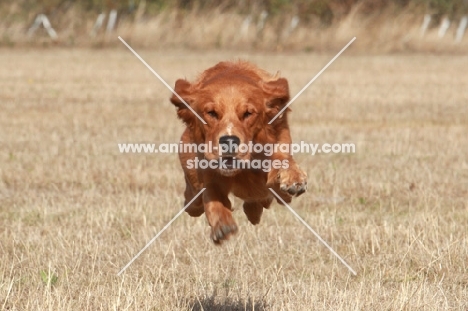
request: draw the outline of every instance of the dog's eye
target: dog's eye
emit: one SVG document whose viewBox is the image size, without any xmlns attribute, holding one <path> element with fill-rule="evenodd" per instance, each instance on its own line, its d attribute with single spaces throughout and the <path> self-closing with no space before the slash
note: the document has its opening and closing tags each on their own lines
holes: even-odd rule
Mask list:
<svg viewBox="0 0 468 311">
<path fill-rule="evenodd" d="M 218 118 L 218 114 L 213 110 L 209 111 L 206 113 L 212 117 L 217 119 Z"/>
<path fill-rule="evenodd" d="M 252 115 L 252 113 L 248 111 L 246 111 L 243 116 L 244 120 L 245 119 Z"/>
</svg>

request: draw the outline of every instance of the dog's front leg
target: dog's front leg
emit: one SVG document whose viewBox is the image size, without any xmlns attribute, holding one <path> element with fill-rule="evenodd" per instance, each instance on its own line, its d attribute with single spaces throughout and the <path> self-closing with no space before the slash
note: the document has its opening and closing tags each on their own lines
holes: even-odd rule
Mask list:
<svg viewBox="0 0 468 311">
<path fill-rule="evenodd" d="M 292 196 L 298 196 L 304 193 L 307 189 L 307 175 L 295 162 L 291 156 L 286 163 L 287 163 L 287 168 L 282 168 L 270 171 L 268 177 L 267 182 L 267 186 L 272 188 L 288 203 L 290 202 Z"/>
<path fill-rule="evenodd" d="M 203 194 L 204 210 L 210 226 L 211 228 L 211 238 L 215 244 L 221 244 L 223 240 L 229 239 L 231 235 L 236 233 L 238 229 L 231 212 L 231 203 L 228 198 L 228 191 L 219 184 L 208 184 Z"/>
</svg>

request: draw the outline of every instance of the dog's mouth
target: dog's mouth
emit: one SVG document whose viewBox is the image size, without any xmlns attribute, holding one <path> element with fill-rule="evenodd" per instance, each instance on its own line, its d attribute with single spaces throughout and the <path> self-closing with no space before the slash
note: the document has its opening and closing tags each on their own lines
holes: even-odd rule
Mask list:
<svg viewBox="0 0 468 311">
<path fill-rule="evenodd" d="M 224 167 L 228 169 L 234 169 L 235 167 L 235 158 L 232 156 L 222 156 L 220 160 L 222 166 L 220 168 L 222 169 Z"/>
<path fill-rule="evenodd" d="M 219 167 L 218 167 L 220 174 L 224 176 L 231 177 L 235 175 L 240 172 L 239 168 L 237 165 L 237 160 L 235 157 L 231 156 L 223 156 L 219 158 Z"/>
</svg>

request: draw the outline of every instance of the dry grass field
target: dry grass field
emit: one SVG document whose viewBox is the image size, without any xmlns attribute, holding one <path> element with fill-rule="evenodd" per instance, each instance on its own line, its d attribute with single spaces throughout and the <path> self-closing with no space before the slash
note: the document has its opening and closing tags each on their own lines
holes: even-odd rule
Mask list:
<svg viewBox="0 0 468 311">
<path fill-rule="evenodd" d="M 354 278 L 285 207 L 275 204 L 265 212 L 260 226 L 249 225 L 238 200 L 234 200 L 234 216 L 239 224 L 239 234 L 219 248 L 209 240 L 209 228 L 204 217 L 192 218 L 184 214 L 118 278 L 118 271 L 182 208 L 184 181 L 176 154 L 119 154 L 117 144 L 128 142 L 177 143 L 183 127 L 169 101 L 170 93 L 123 45 L 114 49 L 93 50 L 31 49 L 0 49 L 0 310 L 468 310 L 468 113 L 467 56 L 413 55 L 364 56 L 346 52 L 292 105 L 291 123 L 294 140 L 320 143 L 355 142 L 355 155 L 296 155 L 297 160 L 309 174 L 309 191 L 290 204 L 359 274 Z M 332 54 L 280 54 L 219 52 L 159 51 L 144 50 L 139 52 L 171 86 L 180 77 L 194 78 L 199 72 L 221 60 L 243 58 L 288 78 L 293 96 L 332 58 Z"/>
</svg>

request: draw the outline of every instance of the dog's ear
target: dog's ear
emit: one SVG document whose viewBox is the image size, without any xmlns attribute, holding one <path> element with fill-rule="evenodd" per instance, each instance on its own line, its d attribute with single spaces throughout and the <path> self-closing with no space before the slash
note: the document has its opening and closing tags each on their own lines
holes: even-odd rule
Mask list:
<svg viewBox="0 0 468 311">
<path fill-rule="evenodd" d="M 289 90 L 288 81 L 284 78 L 279 78 L 272 81 L 264 82 L 262 86 L 266 101 L 266 111 L 267 115 L 270 119 L 274 117 L 288 103 L 289 99 Z M 289 111 L 289 107 L 288 109 L 282 113 Z"/>
<path fill-rule="evenodd" d="M 177 115 L 185 124 L 189 125 L 193 124 L 194 118 L 194 114 L 188 109 L 187 105 L 193 105 L 192 86 L 189 82 L 183 79 L 178 79 L 175 84 L 174 90 L 177 95 L 173 93 L 170 100 L 177 108 Z"/>
</svg>

